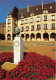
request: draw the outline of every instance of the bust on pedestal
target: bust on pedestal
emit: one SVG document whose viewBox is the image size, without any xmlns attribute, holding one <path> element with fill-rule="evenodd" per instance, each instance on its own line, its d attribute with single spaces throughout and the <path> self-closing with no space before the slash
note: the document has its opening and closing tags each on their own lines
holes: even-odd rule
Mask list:
<svg viewBox="0 0 56 80">
<path fill-rule="evenodd" d="M 21 36 L 20 38 L 20 29 L 17 27 L 15 28 L 16 36 L 14 40 L 14 63 L 17 64 L 19 64 L 17 63 L 21 61 L 19 60 L 23 60 L 23 40 Z"/>
</svg>

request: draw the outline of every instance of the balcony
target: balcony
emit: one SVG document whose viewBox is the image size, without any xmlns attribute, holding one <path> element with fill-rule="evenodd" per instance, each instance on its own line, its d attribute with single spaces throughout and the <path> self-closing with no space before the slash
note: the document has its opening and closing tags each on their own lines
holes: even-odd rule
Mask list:
<svg viewBox="0 0 56 80">
<path fill-rule="evenodd" d="M 36 30 L 41 30 L 37 28 Z"/>
<path fill-rule="evenodd" d="M 23 23 L 20 24 L 23 25 Z"/>
<path fill-rule="evenodd" d="M 44 20 L 44 21 L 48 21 L 46 20 L 48 19 Z"/>
<path fill-rule="evenodd" d="M 55 21 L 55 19 L 51 19 L 51 21 Z"/>
<path fill-rule="evenodd" d="M 10 30 L 7 31 L 10 32 Z"/>
<path fill-rule="evenodd" d="M 8 26 L 10 24 L 8 21 Z"/>
<path fill-rule="evenodd" d="M 37 21 L 35 22 L 39 22 L 41 21 Z"/>
<path fill-rule="evenodd" d="M 23 32 L 23 30 L 20 31 Z"/>
<path fill-rule="evenodd" d="M 31 29 L 31 31 L 34 31 L 34 29 Z"/>
<path fill-rule="evenodd" d="M 29 30 L 26 30 L 27 33 Z"/>
<path fill-rule="evenodd" d="M 51 28 L 51 30 L 55 30 L 55 28 Z"/>
<path fill-rule="evenodd" d="M 48 30 L 48 28 L 43 29 L 46 30 Z"/>
</svg>

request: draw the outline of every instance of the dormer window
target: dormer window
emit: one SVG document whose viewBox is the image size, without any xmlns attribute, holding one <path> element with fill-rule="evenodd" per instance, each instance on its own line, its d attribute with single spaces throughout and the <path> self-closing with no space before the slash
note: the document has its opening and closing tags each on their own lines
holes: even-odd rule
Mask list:
<svg viewBox="0 0 56 80">
<path fill-rule="evenodd" d="M 25 22 L 26 25 L 28 23 L 28 19 L 26 19 Z"/>
<path fill-rule="evenodd" d="M 34 21 L 34 19 L 32 17 L 30 20 L 30 23 L 33 23 Z"/>
<path fill-rule="evenodd" d="M 31 12 L 30 16 L 34 16 L 34 12 L 32 10 L 32 14 Z"/>
<path fill-rule="evenodd" d="M 52 9 L 52 6 L 50 6 L 50 9 Z"/>
<path fill-rule="evenodd" d="M 38 10 L 38 8 L 35 9 Z"/>
<path fill-rule="evenodd" d="M 44 10 L 43 13 L 48 13 L 48 10 Z"/>
<path fill-rule="evenodd" d="M 37 17 L 36 20 L 38 22 L 40 22 L 40 17 Z"/>
<path fill-rule="evenodd" d="M 51 20 L 54 21 L 55 21 L 55 15 L 51 15 Z"/>
</svg>

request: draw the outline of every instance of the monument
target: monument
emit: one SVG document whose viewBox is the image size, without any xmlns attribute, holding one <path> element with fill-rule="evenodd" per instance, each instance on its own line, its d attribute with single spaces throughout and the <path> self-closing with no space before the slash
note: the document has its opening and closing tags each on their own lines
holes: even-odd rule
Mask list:
<svg viewBox="0 0 56 80">
<path fill-rule="evenodd" d="M 14 63 L 17 64 L 19 64 L 17 63 L 21 61 L 19 60 L 23 60 L 23 40 L 21 36 L 20 38 L 20 29 L 17 27 L 15 28 L 16 36 L 14 39 Z"/>
<path fill-rule="evenodd" d="M 13 68 L 17 68 L 16 67 L 19 61 L 20 63 L 20 60 L 23 60 L 23 40 L 21 36 L 20 38 L 20 29 L 17 27 L 15 28 L 16 36 L 14 40 L 14 63 L 9 62 L 5 62 L 2 66 L 1 64 L 2 69 L 8 70 L 12 70 Z"/>
</svg>

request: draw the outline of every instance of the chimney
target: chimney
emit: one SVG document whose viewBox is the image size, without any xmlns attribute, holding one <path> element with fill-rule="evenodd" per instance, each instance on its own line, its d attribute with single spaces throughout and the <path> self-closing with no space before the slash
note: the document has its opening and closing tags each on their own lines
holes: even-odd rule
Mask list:
<svg viewBox="0 0 56 80">
<path fill-rule="evenodd" d="M 30 10 L 30 6 L 28 2 L 27 4 L 27 12 L 31 11 Z"/>
<path fill-rule="evenodd" d="M 43 8 L 43 0 L 42 1 L 42 10 Z"/>
</svg>

